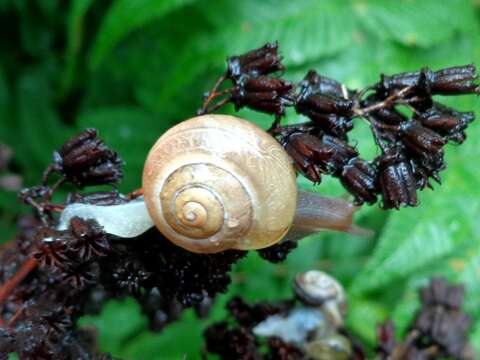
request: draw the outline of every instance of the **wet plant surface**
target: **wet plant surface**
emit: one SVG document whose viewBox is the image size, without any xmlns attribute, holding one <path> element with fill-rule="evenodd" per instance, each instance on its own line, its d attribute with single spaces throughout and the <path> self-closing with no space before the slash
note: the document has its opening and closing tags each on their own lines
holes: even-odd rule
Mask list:
<svg viewBox="0 0 480 360">
<path fill-rule="evenodd" d="M 464 96 L 478 91 L 474 64 L 479 64 L 479 7 L 465 0 L 446 1 L 440 8 L 435 0 L 398 5 L 391 2 L 319 2 L 308 0 L 296 2 L 218 1 L 209 2 L 141 1 L 133 9 L 128 1 L 16 2 L 0 1 L 0 18 L 5 27 L 0 44 L 0 208 L 2 308 L 0 340 L 1 355 L 14 350 L 20 358 L 124 358 L 141 359 L 198 358 L 202 351 L 244 358 L 302 358 L 306 348 L 275 338 L 252 336 L 252 328 L 268 316 L 284 314 L 304 303 L 292 298 L 291 285 L 294 275 L 314 268 L 329 272 L 345 286 L 349 308 L 340 335 L 349 340 L 356 358 L 470 358 L 468 345 L 480 345 L 478 268 L 479 156 L 478 96 Z M 74 217 L 63 231 L 56 228 L 59 214 L 70 203 L 106 205 L 124 204 L 136 195 L 146 154 L 158 136 L 178 122 L 193 116 L 200 107 L 200 111 L 233 114 L 250 120 L 271 133 L 289 153 L 297 169 L 299 187 L 325 195 L 347 197 L 361 206 L 355 221 L 376 234 L 369 238 L 322 232 L 298 243 L 287 242 L 256 252 L 230 251 L 213 255 L 192 254 L 173 245 L 154 229 L 131 241 L 114 238 L 93 221 Z M 217 86 L 202 99 L 200 95 L 223 74 Z M 227 336 L 228 342 L 210 340 Z"/>
</svg>

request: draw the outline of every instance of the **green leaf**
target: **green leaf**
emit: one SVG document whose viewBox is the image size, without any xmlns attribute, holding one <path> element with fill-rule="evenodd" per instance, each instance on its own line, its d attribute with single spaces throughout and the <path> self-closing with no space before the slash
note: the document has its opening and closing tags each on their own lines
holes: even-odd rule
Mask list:
<svg viewBox="0 0 480 360">
<path fill-rule="evenodd" d="M 91 110 L 85 112 L 79 115 L 77 123 L 80 128 L 94 127 L 98 129 L 101 137 L 112 150 L 117 151 L 122 158 L 126 163 L 124 170 L 124 179 L 120 187 L 127 192 L 141 187 L 141 179 L 144 162 L 149 150 L 156 140 L 171 124 L 155 117 L 151 114 L 139 108 L 133 107 L 111 107 L 106 108 Z"/>
<path fill-rule="evenodd" d="M 167 15 L 169 13 L 195 0 L 164 0 L 160 1 L 156 0 L 118 0 L 113 3 L 106 16 L 98 33 L 94 46 L 90 55 L 90 65 L 92 69 L 98 67 L 103 60 L 123 38 L 133 31 L 143 26 L 149 22 Z"/>
<path fill-rule="evenodd" d="M 384 320 L 388 312 L 387 309 L 375 302 L 368 299 L 357 298 L 353 296 L 349 296 L 349 305 L 347 317 L 347 327 L 357 335 L 361 337 L 365 341 L 371 344 L 375 342 L 376 336 L 376 326 Z"/>
<path fill-rule="evenodd" d="M 140 312 L 140 307 L 136 301 L 130 297 L 121 301 L 109 301 L 103 308 L 100 315 L 95 317 L 89 316 L 85 316 L 79 320 L 79 327 L 85 327 L 94 326 L 98 332 L 98 340 L 102 351 L 109 352 L 116 356 L 121 356 L 125 342 L 145 331 L 147 320 Z"/>
<path fill-rule="evenodd" d="M 330 56 L 337 53 L 355 41 L 354 34 L 356 24 L 348 0 L 328 1 L 303 0 L 292 2 L 287 0 L 275 1 L 270 0 L 261 2 L 250 0 L 239 2 L 212 1 L 210 6 L 202 9 L 215 25 L 218 33 L 210 41 L 221 43 L 225 49 L 225 54 L 232 55 L 250 50 L 266 42 L 278 40 L 287 65 L 297 65 L 326 56 Z"/>
<path fill-rule="evenodd" d="M 62 90 L 65 94 L 71 87 L 75 79 L 75 72 L 77 65 L 78 59 L 77 59 L 82 46 L 85 31 L 84 26 L 84 19 L 94 0 L 74 0 L 71 4 L 68 15 L 67 32 L 67 44 L 65 52 L 65 64 L 64 73 L 62 77 Z"/>
<path fill-rule="evenodd" d="M 0 142 L 5 140 L 7 138 L 9 131 L 9 127 L 10 121 L 9 117 L 11 116 L 10 111 L 10 90 L 3 70 L 0 66 L 0 124 L 3 124 L 0 127 Z"/>
<path fill-rule="evenodd" d="M 444 41 L 450 38 L 458 31 L 471 31 L 475 23 L 471 2 L 467 0 L 451 0 L 443 1 L 441 5 L 435 0 L 422 0 L 418 1 L 408 0 L 391 1 L 387 0 L 376 0 L 370 1 L 358 0 L 353 3 L 355 11 L 362 23 L 368 30 L 384 40 L 394 40 L 408 46 L 428 47 Z"/>
<path fill-rule="evenodd" d="M 475 219 L 480 215 L 480 205 L 477 200 L 479 195 L 480 179 L 476 170 L 472 170 L 470 166 L 480 155 L 478 144 L 478 137 L 480 133 L 480 124 L 472 124 L 469 130 L 470 137 L 465 145 L 455 149 L 448 146 L 447 153 L 447 162 L 450 168 L 444 172 L 444 184 L 433 192 L 422 193 L 420 207 L 412 209 L 403 209 L 389 218 L 381 237 L 379 244 L 364 270 L 356 279 L 352 290 L 358 293 L 382 287 L 397 279 L 409 276 L 425 266 L 441 259 L 451 253 L 468 240 L 480 245 L 480 229 L 478 223 Z"/>
<path fill-rule="evenodd" d="M 16 88 L 16 114 L 17 116 L 15 125 L 16 135 L 7 139 L 7 143 L 14 149 L 15 157 L 21 164 L 24 169 L 28 169 L 25 175 L 27 175 L 27 184 L 33 181 L 38 182 L 41 177 L 41 173 L 51 161 L 52 153 L 68 138 L 70 134 L 60 120 L 53 107 L 53 96 L 48 74 L 47 70 L 41 67 L 40 68 L 27 72 L 18 80 Z"/>
<path fill-rule="evenodd" d="M 164 330 L 160 333 L 153 333 L 146 331 L 130 341 L 126 343 L 121 355 L 129 359 L 148 360 L 165 359 L 178 360 L 199 358 L 203 344 L 203 339 L 202 335 L 204 322 L 197 319 L 192 310 L 184 312 L 180 320 L 171 324 Z"/>
</svg>

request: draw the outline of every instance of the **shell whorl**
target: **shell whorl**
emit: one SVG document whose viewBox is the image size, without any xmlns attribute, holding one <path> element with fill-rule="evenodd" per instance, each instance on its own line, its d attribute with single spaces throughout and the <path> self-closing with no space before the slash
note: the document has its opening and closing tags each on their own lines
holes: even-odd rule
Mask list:
<svg viewBox="0 0 480 360">
<path fill-rule="evenodd" d="M 283 238 L 292 223 L 296 206 L 296 188 L 295 173 L 286 152 L 272 137 L 256 126 L 247 121 L 235 117 L 223 115 L 206 115 L 182 122 L 165 133 L 156 143 L 148 155 L 143 174 L 143 185 L 148 211 L 158 229 L 171 241 L 182 247 L 195 252 L 212 253 L 230 249 L 256 249 L 269 246 Z"/>
</svg>

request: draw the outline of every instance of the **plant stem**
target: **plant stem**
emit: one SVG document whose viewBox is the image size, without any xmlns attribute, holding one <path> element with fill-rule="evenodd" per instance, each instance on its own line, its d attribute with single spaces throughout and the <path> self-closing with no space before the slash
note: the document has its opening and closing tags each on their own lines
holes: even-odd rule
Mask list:
<svg viewBox="0 0 480 360">
<path fill-rule="evenodd" d="M 17 285 L 31 272 L 35 269 L 38 265 L 37 261 L 32 257 L 22 264 L 22 265 L 12 278 L 11 278 L 4 284 L 0 288 L 0 305 L 6 300 Z"/>
</svg>

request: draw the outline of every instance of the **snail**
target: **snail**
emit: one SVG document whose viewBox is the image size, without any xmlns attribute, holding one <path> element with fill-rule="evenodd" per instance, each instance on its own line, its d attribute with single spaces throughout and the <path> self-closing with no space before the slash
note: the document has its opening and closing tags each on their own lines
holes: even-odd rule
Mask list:
<svg viewBox="0 0 480 360">
<path fill-rule="evenodd" d="M 290 342 L 303 349 L 308 359 L 323 360 L 346 360 L 351 358 L 353 351 L 351 342 L 341 331 L 344 318 L 346 314 L 346 299 L 343 287 L 335 278 L 323 272 L 314 270 L 296 274 L 293 284 L 294 293 L 302 303 L 285 313 L 271 315 L 253 327 L 252 332 L 257 336 L 267 338 L 277 337 L 286 342 Z"/>
<path fill-rule="evenodd" d="M 352 217 L 357 207 L 342 199 L 325 198 L 314 193 L 298 191 L 295 170 L 288 155 L 274 138 L 249 121 L 226 115 L 203 115 L 183 122 L 171 128 L 159 138 L 148 154 L 143 171 L 143 196 L 125 204 L 109 206 L 100 206 L 84 204 L 72 204 L 66 207 L 61 216 L 59 228 L 64 230 L 73 216 L 96 219 L 106 232 L 124 238 L 134 238 L 154 226 L 170 241 L 190 251 L 200 253 L 214 253 L 230 249 L 248 250 L 265 248 L 283 240 L 296 240 L 308 234 L 326 229 L 360 234 L 361 230 L 352 224 Z"/>
<path fill-rule="evenodd" d="M 323 272 L 315 270 L 311 270 L 304 273 L 297 274 L 293 283 L 294 292 L 301 302 L 308 306 L 320 308 L 326 315 L 328 320 L 336 327 L 341 327 L 343 323 L 347 308 L 345 292 L 341 284 L 334 278 Z"/>
</svg>

